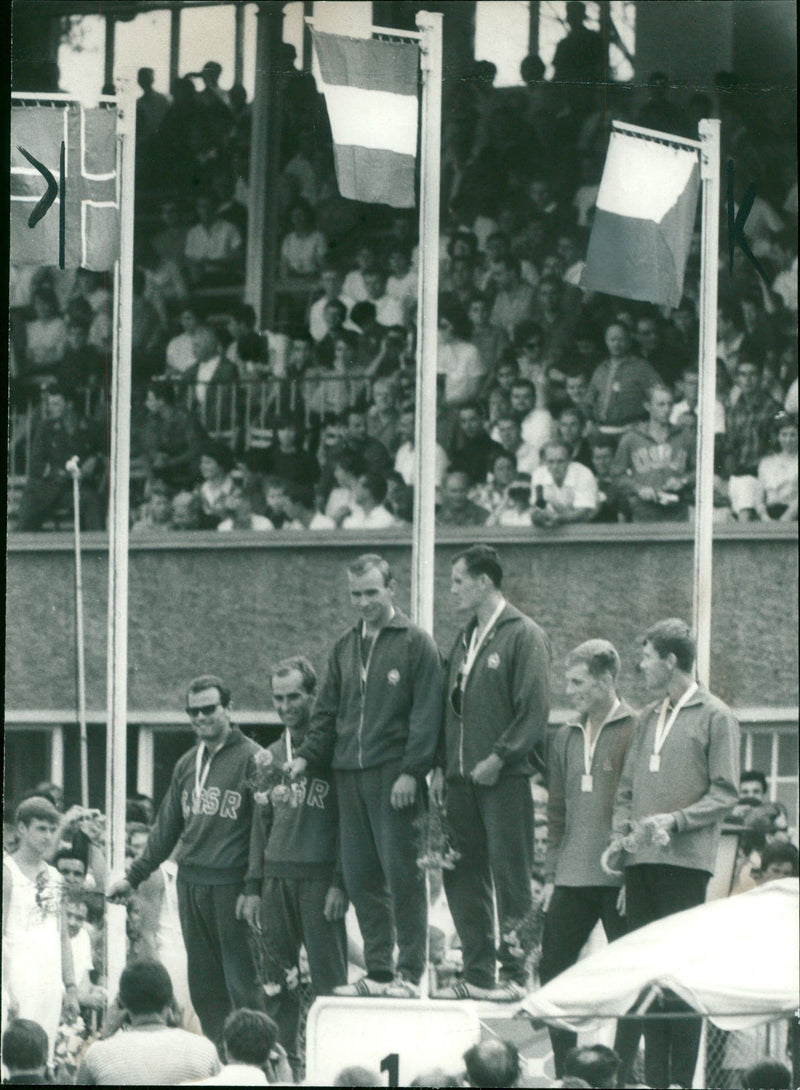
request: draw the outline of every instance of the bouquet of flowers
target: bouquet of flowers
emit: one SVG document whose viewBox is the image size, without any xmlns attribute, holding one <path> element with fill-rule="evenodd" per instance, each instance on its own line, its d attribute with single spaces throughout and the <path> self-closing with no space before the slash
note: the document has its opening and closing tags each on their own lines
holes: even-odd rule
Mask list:
<svg viewBox="0 0 800 1090">
<path fill-rule="evenodd" d="M 621 833 L 614 834 L 608 846 L 601 857 L 601 866 L 606 874 L 617 876 L 622 872 L 614 868 L 612 861 L 617 862 L 620 855 L 624 854 L 635 855 L 640 848 L 651 844 L 664 849 L 670 842 L 670 836 L 668 831 L 662 826 L 648 818 L 634 822 L 629 820 Z"/>
<path fill-rule="evenodd" d="M 84 1021 L 79 1015 L 70 1023 L 63 1021 L 59 1025 L 54 1046 L 53 1064 L 57 1080 L 66 1083 L 73 1083 L 76 1075 L 82 1054 L 86 1046 L 88 1031 Z"/>
<path fill-rule="evenodd" d="M 415 820 L 414 825 L 418 846 L 417 866 L 424 870 L 431 870 L 435 869 L 452 870 L 462 855 L 454 846 L 452 833 L 446 818 L 446 814 L 443 806 L 431 799 L 427 811 Z"/>
<path fill-rule="evenodd" d="M 507 948 L 512 957 L 525 960 L 526 968 L 530 977 L 534 978 L 541 960 L 544 919 L 545 914 L 541 902 L 537 901 L 531 907 L 527 914 L 522 918 L 503 921 L 500 929 L 501 941 Z"/>
<path fill-rule="evenodd" d="M 288 806 L 295 808 L 303 804 L 306 796 L 306 779 L 303 777 L 293 780 L 289 772 L 284 770 L 270 750 L 261 748 L 255 755 L 253 771 L 247 782 L 253 793 L 254 801 L 261 806 Z"/>
<path fill-rule="evenodd" d="M 38 873 L 35 880 L 35 899 L 36 909 L 42 920 L 60 913 L 62 901 L 62 888 L 60 882 L 53 880 L 50 876 L 50 871 L 46 869 Z"/>
</svg>

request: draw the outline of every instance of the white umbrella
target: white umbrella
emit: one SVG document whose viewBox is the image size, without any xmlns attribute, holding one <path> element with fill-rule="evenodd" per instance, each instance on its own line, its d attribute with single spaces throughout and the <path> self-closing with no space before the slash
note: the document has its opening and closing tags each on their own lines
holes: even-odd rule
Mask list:
<svg viewBox="0 0 800 1090">
<path fill-rule="evenodd" d="M 572 1028 L 590 1028 L 595 1020 L 626 1015 L 646 987 L 655 985 L 668 988 L 724 1030 L 741 1029 L 790 1014 L 800 1006 L 800 940 L 798 936 L 798 904 L 800 900 L 800 882 L 790 878 L 768 883 L 745 894 L 710 902 L 656 921 L 616 941 L 568 969 L 524 1000 L 522 1007 L 534 1017 Z"/>
</svg>

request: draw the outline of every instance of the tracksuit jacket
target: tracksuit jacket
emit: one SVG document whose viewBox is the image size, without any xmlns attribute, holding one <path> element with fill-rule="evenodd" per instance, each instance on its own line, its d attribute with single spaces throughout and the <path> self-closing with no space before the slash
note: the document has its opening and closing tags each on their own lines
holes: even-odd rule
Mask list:
<svg viewBox="0 0 800 1090">
<path fill-rule="evenodd" d="M 212 755 L 208 775 L 199 801 L 193 801 L 198 746 L 194 747 L 180 758 L 175 767 L 169 789 L 163 801 L 143 855 L 128 868 L 127 879 L 136 889 L 169 855 L 180 839 L 176 856 L 179 878 L 196 885 L 227 885 L 241 883 L 247 870 L 253 807 L 252 795 L 248 782 L 253 770 L 253 757 L 259 746 L 233 727 L 222 747 Z"/>
<path fill-rule="evenodd" d="M 445 767 L 446 780 L 466 779 L 475 765 L 493 753 L 503 760 L 502 777 L 510 775 L 529 776 L 534 772 L 529 756 L 535 745 L 543 739 L 548 720 L 550 701 L 550 642 L 545 632 L 533 621 L 507 602 L 498 619 L 484 639 L 468 677 L 462 697 L 461 717 L 457 715 L 452 700 L 476 620 L 457 637 L 450 656 L 444 722 L 444 751 L 437 758 Z"/>
<path fill-rule="evenodd" d="M 432 766 L 441 717 L 442 699 L 442 670 L 438 649 L 430 636 L 410 622 L 404 615 L 398 612 L 376 635 L 367 664 L 365 685 L 361 683 L 361 621 L 345 633 L 333 646 L 321 691 L 306 736 L 295 754 L 318 766 L 344 770 L 362 770 L 400 761 L 399 771 L 418 777 L 424 776 Z"/>
</svg>

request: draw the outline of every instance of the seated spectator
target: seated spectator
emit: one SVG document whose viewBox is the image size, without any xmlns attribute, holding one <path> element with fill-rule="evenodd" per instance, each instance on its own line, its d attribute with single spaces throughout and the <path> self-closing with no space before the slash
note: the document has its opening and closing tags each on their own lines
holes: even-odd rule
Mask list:
<svg viewBox="0 0 800 1090">
<path fill-rule="evenodd" d="M 230 309 L 227 319 L 227 331 L 231 339 L 225 350 L 225 358 L 235 365 L 241 378 L 257 377 L 269 374 L 269 348 L 256 330 L 256 311 L 250 304 L 240 303 Z"/>
<path fill-rule="evenodd" d="M 718 331 L 717 356 L 723 363 L 728 376 L 733 381 L 740 358 L 741 349 L 745 339 L 744 319 L 741 306 L 738 300 L 723 297 L 718 306 L 717 327 Z"/>
<path fill-rule="evenodd" d="M 627 495 L 620 485 L 619 479 L 614 473 L 615 444 L 612 437 L 599 435 L 593 440 L 591 451 L 592 455 L 591 468 L 597 481 L 599 506 L 591 521 L 605 523 L 630 522 L 632 517 Z"/>
<path fill-rule="evenodd" d="M 585 1080 L 587 1085 L 594 1088 L 615 1088 L 619 1086 L 619 1076 L 621 1064 L 620 1056 L 607 1046 L 599 1044 L 591 1046 L 570 1049 L 565 1060 L 565 1075 Z"/>
<path fill-rule="evenodd" d="M 394 468 L 408 486 L 413 486 L 415 482 L 415 413 L 414 404 L 403 406 L 398 417 L 398 438 L 400 442 L 394 461 Z M 448 463 L 447 455 L 443 448 L 437 443 L 433 470 L 435 482 L 437 489 L 441 486 Z"/>
<path fill-rule="evenodd" d="M 163 965 L 154 960 L 142 959 L 126 967 L 120 976 L 117 1018 L 119 1028 L 109 1036 L 92 1044 L 86 1052 L 76 1077 L 77 1085 L 165 1085 L 206 1078 L 220 1072 L 220 1063 L 215 1046 L 206 1038 L 169 1025 L 174 996 L 170 977 Z M 113 1019 L 116 1013 L 112 1010 L 109 1017 Z"/>
<path fill-rule="evenodd" d="M 183 306 L 179 318 L 179 322 L 183 332 L 175 336 L 168 342 L 166 350 L 166 378 L 181 378 L 185 372 L 195 365 L 196 361 L 193 337 L 201 323 L 196 309 L 191 306 Z"/>
<path fill-rule="evenodd" d="M 264 506 L 258 513 L 264 513 L 276 529 L 281 529 L 288 519 L 288 482 L 277 476 L 271 475 L 263 478 L 261 485 L 262 489 Z"/>
<path fill-rule="evenodd" d="M 23 374 L 25 379 L 37 379 L 49 375 L 54 375 L 59 371 L 67 341 L 66 328 L 55 293 L 49 286 L 43 285 L 33 292 L 33 307 L 36 317 L 27 323 L 25 331 L 25 366 Z"/>
<path fill-rule="evenodd" d="M 581 299 L 579 291 L 564 284 L 559 276 L 543 276 L 537 286 L 533 316 L 541 330 L 543 356 L 548 368 L 553 367 L 560 367 L 574 339 L 574 333 L 580 314 Z"/>
<path fill-rule="evenodd" d="M 740 779 L 739 795 L 740 799 L 753 798 L 760 802 L 767 800 L 768 790 L 768 786 L 766 777 L 764 773 L 755 769 L 750 769 L 742 772 Z"/>
<path fill-rule="evenodd" d="M 314 212 L 306 201 L 298 200 L 289 211 L 290 230 L 282 240 L 280 252 L 280 275 L 284 279 L 317 277 L 320 273 L 327 253 L 327 243 L 324 235 L 314 227 Z"/>
<path fill-rule="evenodd" d="M 196 530 L 202 528 L 202 511 L 199 497 L 194 492 L 180 491 L 174 497 L 172 503 L 173 510 L 172 525 L 173 530 Z"/>
<path fill-rule="evenodd" d="M 225 1062 L 218 1075 L 196 1081 L 192 1085 L 237 1085 L 264 1086 L 276 1081 L 293 1081 L 284 1050 L 277 1042 L 278 1029 L 274 1021 L 262 1012 L 241 1008 L 230 1013 L 224 1023 L 222 1049 Z M 268 1068 L 272 1077 L 268 1079 L 265 1072 Z"/>
<path fill-rule="evenodd" d="M 629 330 L 617 320 L 606 327 L 605 341 L 609 354 L 607 359 L 598 365 L 591 377 L 588 394 L 589 414 L 604 434 L 619 435 L 629 425 L 640 421 L 644 415 L 643 410 L 650 388 L 661 383 L 658 373 L 646 362 L 631 354 L 631 340 Z"/>
<path fill-rule="evenodd" d="M 344 1068 L 334 1077 L 333 1087 L 350 1088 L 373 1087 L 380 1087 L 384 1085 L 382 1076 L 374 1071 L 362 1066 L 354 1065 Z"/>
<path fill-rule="evenodd" d="M 333 519 L 322 513 L 317 507 L 315 489 L 310 485 L 297 482 L 291 482 L 287 485 L 286 494 L 287 498 L 286 509 L 288 518 L 284 525 L 283 529 L 296 530 L 323 531 L 336 529 L 336 524 Z"/>
<path fill-rule="evenodd" d="M 367 412 L 367 432 L 370 437 L 382 443 L 392 457 L 396 454 L 401 440 L 399 430 L 399 412 L 397 408 L 397 393 L 395 384 L 391 380 L 383 378 L 376 381 L 372 389 L 372 405 Z"/>
<path fill-rule="evenodd" d="M 535 526 L 550 528 L 568 523 L 587 521 L 594 515 L 598 506 L 598 494 L 597 483 L 591 470 L 577 462 L 570 462 L 568 448 L 560 440 L 546 443 L 544 450 L 544 464 L 539 466 L 532 476 L 532 484 L 537 498 L 530 517 Z"/>
<path fill-rule="evenodd" d="M 730 402 L 726 410 L 726 468 L 729 479 L 729 492 L 731 508 L 736 518 L 743 522 L 755 519 L 758 499 L 758 468 L 761 460 L 768 452 L 775 419 L 782 407 L 760 389 L 761 369 L 757 363 L 742 358 L 737 367 L 736 376 L 739 396 Z"/>
<path fill-rule="evenodd" d="M 752 872 L 755 884 L 760 885 L 785 878 L 798 878 L 798 849 L 790 841 L 776 840 L 767 844 L 761 853 L 760 864 L 758 868 Z"/>
<path fill-rule="evenodd" d="M 450 472 L 460 471 L 465 473 L 470 487 L 485 482 L 493 457 L 502 452 L 502 447 L 490 437 L 484 428 L 481 409 L 475 401 L 461 405 L 458 412 L 458 427 L 448 452 Z"/>
<path fill-rule="evenodd" d="M 586 421 L 587 430 L 594 432 L 595 428 L 595 423 L 589 387 L 589 382 L 585 374 L 580 373 L 566 375 L 565 382 L 565 399 L 568 404 L 577 408 L 582 412 Z"/>
<path fill-rule="evenodd" d="M 61 385 L 67 384 L 75 388 L 87 387 L 94 388 L 103 387 L 110 372 L 110 365 L 107 360 L 105 354 L 89 343 L 89 320 L 77 316 L 68 316 L 65 321 L 66 340 L 60 366 L 57 371 Z"/>
<path fill-rule="evenodd" d="M 636 323 L 635 339 L 638 356 L 657 371 L 665 385 L 674 387 L 687 360 L 677 352 L 675 346 L 669 347 L 665 341 L 663 330 L 658 318 L 650 313 L 639 317 Z"/>
<path fill-rule="evenodd" d="M 696 434 L 699 387 L 699 376 L 695 364 L 683 369 L 675 388 L 682 396 L 681 400 L 674 402 L 670 416 L 670 423 L 674 426 L 689 428 Z M 715 411 L 714 426 L 715 434 L 725 434 L 725 407 L 718 398 L 715 402 Z"/>
<path fill-rule="evenodd" d="M 681 521 L 686 519 L 694 480 L 694 441 L 685 429 L 671 427 L 669 421 L 673 400 L 671 391 L 659 383 L 651 388 L 645 404 L 649 422 L 634 427 L 621 437 L 615 458 L 614 471 L 622 488 L 627 491 L 634 521 Z"/>
<path fill-rule="evenodd" d="M 491 262 L 491 278 L 497 289 L 491 315 L 491 324 L 505 330 L 509 337 L 512 337 L 515 326 L 520 322 L 533 317 L 534 289 L 520 278 L 519 263 L 515 257 L 504 256 Z"/>
<path fill-rule="evenodd" d="M 443 290 L 440 295 L 441 303 L 450 306 L 458 306 L 467 311 L 476 292 L 476 266 L 474 260 L 464 257 L 459 257 L 452 260 L 446 283 L 447 290 Z"/>
<path fill-rule="evenodd" d="M 497 1037 L 491 1037 L 471 1047 L 464 1055 L 467 1083 L 471 1087 L 489 1088 L 500 1087 L 507 1088 L 519 1086 L 521 1081 L 522 1067 L 519 1052 L 514 1045 Z"/>
<path fill-rule="evenodd" d="M 47 1034 L 38 1022 L 22 1018 L 15 1018 L 8 1023 L 2 1038 L 2 1062 L 7 1072 L 7 1078 L 2 1081 L 10 1084 L 47 1084 L 46 1072 L 48 1060 L 48 1041 Z"/>
<path fill-rule="evenodd" d="M 473 295 L 469 304 L 468 315 L 471 326 L 470 340 L 475 346 L 480 357 L 485 377 L 481 391 L 482 395 L 488 391 L 487 383 L 491 384 L 494 380 L 494 373 L 504 352 L 509 346 L 508 334 L 503 328 L 493 325 L 490 320 L 491 309 L 488 298 L 484 295 Z"/>
<path fill-rule="evenodd" d="M 386 277 L 380 269 L 374 267 L 367 270 L 363 275 L 367 296 L 367 300 L 375 306 L 375 314 L 377 322 L 384 327 L 403 326 L 405 319 L 404 305 L 395 297 L 389 295 L 386 291 Z"/>
<path fill-rule="evenodd" d="M 318 367 L 328 370 L 332 368 L 333 363 L 335 340 L 344 333 L 344 326 L 347 315 L 347 307 L 340 299 L 336 298 L 324 301 L 323 318 L 324 334 L 316 343 L 314 349 L 314 358 Z"/>
<path fill-rule="evenodd" d="M 491 516 L 487 524 L 509 527 L 529 528 L 532 524 L 531 507 L 531 484 L 530 480 L 516 478 L 507 486 L 505 501 L 497 511 Z"/>
<path fill-rule="evenodd" d="M 230 281 L 232 275 L 240 270 L 244 255 L 242 238 L 238 230 L 227 220 L 220 217 L 217 213 L 214 197 L 202 194 L 196 198 L 195 207 L 199 222 L 190 228 L 186 236 L 184 254 L 191 282 L 196 285 L 213 285 Z"/>
<path fill-rule="evenodd" d="M 471 482 L 467 472 L 452 469 L 446 474 L 441 494 L 441 501 L 436 514 L 436 522 L 438 526 L 484 526 L 489 518 L 486 509 L 471 501 L 468 497 Z"/>
<path fill-rule="evenodd" d="M 514 458 L 517 472 L 531 475 L 540 463 L 540 448 L 530 443 L 524 442 L 521 435 L 521 425 L 519 420 L 509 412 L 502 414 L 496 419 L 492 434 L 502 446 L 504 450 Z M 548 432 L 545 441 L 550 437 Z"/>
<path fill-rule="evenodd" d="M 758 470 L 759 495 L 756 504 L 756 512 L 763 521 L 798 522 L 798 433 L 797 418 L 780 412 L 776 419 L 775 427 L 780 452 L 764 456 L 759 463 Z"/>
<path fill-rule="evenodd" d="M 167 326 L 170 318 L 189 297 L 188 287 L 180 265 L 173 259 L 165 256 L 148 240 L 143 240 L 136 245 L 136 263 L 143 271 L 145 279 L 144 296 L 156 309 L 163 327 Z"/>
<path fill-rule="evenodd" d="M 149 490 L 149 496 L 142 508 L 139 517 L 133 524 L 131 528 L 131 534 L 169 532 L 172 528 L 172 507 L 170 489 L 164 481 L 154 481 Z"/>
<path fill-rule="evenodd" d="M 541 326 L 533 320 L 525 320 L 515 325 L 513 345 L 517 355 L 517 364 L 519 377 L 533 383 L 546 381 L 547 372 L 547 364 L 543 354 L 543 335 Z"/>
<path fill-rule="evenodd" d="M 146 282 L 144 270 L 137 266 L 132 273 L 132 303 L 131 336 L 132 369 L 134 382 L 148 379 L 159 370 L 163 357 L 165 337 L 165 324 L 157 308 L 147 297 L 145 292 Z"/>
<path fill-rule="evenodd" d="M 407 337 L 405 329 L 401 326 L 393 326 L 388 328 L 382 328 L 380 345 L 378 353 L 366 369 L 368 376 L 375 378 L 390 378 L 394 380 L 401 392 L 404 384 L 404 372 L 406 368 L 406 361 Z"/>
<path fill-rule="evenodd" d="M 776 274 L 772 284 L 772 291 L 780 297 L 787 311 L 791 311 L 796 320 L 798 309 L 798 260 L 796 231 L 782 230 L 771 235 L 770 241 L 769 258 L 772 269 Z"/>
<path fill-rule="evenodd" d="M 157 478 L 167 482 L 173 490 L 193 490 L 199 471 L 199 456 L 204 434 L 196 418 L 177 406 L 173 386 L 167 382 L 154 380 L 149 384 L 144 404 L 144 416 L 132 430 L 132 469 L 141 468 L 150 479 Z"/>
<path fill-rule="evenodd" d="M 511 413 L 519 423 L 522 440 L 539 452 L 546 442 L 554 436 L 555 429 L 551 414 L 548 410 L 542 384 L 536 387 L 528 380 L 520 378 L 514 381 L 511 390 Z"/>
<path fill-rule="evenodd" d="M 268 517 L 253 512 L 253 498 L 245 477 L 240 471 L 234 471 L 231 476 L 234 486 L 226 502 L 228 516 L 218 524 L 217 530 L 221 532 L 242 531 L 271 531 L 275 529 L 274 525 Z"/>
<path fill-rule="evenodd" d="M 54 385 L 43 391 L 42 404 L 43 414 L 33 433 L 27 482 L 21 498 L 18 516 L 18 528 L 24 532 L 39 531 L 44 522 L 60 511 L 72 512 L 73 498 L 72 477 L 64 467 L 74 457 L 79 456 L 81 473 L 80 504 L 81 527 L 86 530 L 101 530 L 104 526 L 104 512 L 97 484 L 101 466 L 99 458 L 93 448 L 87 423 L 76 411 L 70 393 Z"/>
<path fill-rule="evenodd" d="M 333 480 L 335 485 L 328 494 L 325 511 L 326 516 L 334 520 L 338 525 L 356 505 L 355 494 L 356 483 L 359 477 L 363 472 L 363 465 L 358 455 L 349 449 L 342 448 L 333 456 L 331 468 Z"/>
<path fill-rule="evenodd" d="M 474 487 L 469 494 L 469 498 L 487 511 L 492 516 L 506 505 L 508 488 L 518 477 L 518 472 L 514 455 L 504 450 L 495 456 L 492 462 L 490 471 L 485 482 Z M 491 517 L 486 525 L 492 525 L 496 524 Z M 530 491 L 530 478 L 527 479 L 528 489 Z"/>
<path fill-rule="evenodd" d="M 371 247 L 366 244 L 361 244 L 356 252 L 355 257 L 355 267 L 348 272 L 344 280 L 342 291 L 348 297 L 359 303 L 367 300 L 368 296 L 363 274 L 375 265 L 375 255 Z"/>
<path fill-rule="evenodd" d="M 585 250 L 585 245 L 580 246 L 575 235 L 568 232 L 562 232 L 557 239 L 557 249 L 562 265 L 562 279 L 564 283 L 573 287 L 579 287 L 582 273 L 585 266 L 585 262 L 581 255 Z"/>
<path fill-rule="evenodd" d="M 392 462 L 387 448 L 378 440 L 368 435 L 367 426 L 367 412 L 359 408 L 351 407 L 346 414 L 346 424 L 343 440 L 343 448 L 352 452 L 360 459 L 366 472 L 382 475 L 392 468 Z"/>
<path fill-rule="evenodd" d="M 414 495 L 413 487 L 405 483 L 401 475 L 393 470 L 386 475 L 387 485 L 387 494 L 384 503 L 387 509 L 393 515 L 397 525 L 410 525 L 413 521 Z"/>
<path fill-rule="evenodd" d="M 275 436 L 278 441 L 264 450 L 251 450 L 248 455 L 248 464 L 254 472 L 276 477 L 286 481 L 313 485 L 319 477 L 320 473 L 319 465 L 313 455 L 304 450 L 300 441 L 296 422 L 291 416 L 283 415 L 275 421 Z"/>
<path fill-rule="evenodd" d="M 199 470 L 202 482 L 196 489 L 202 512 L 202 528 L 214 529 L 227 514 L 226 502 L 233 488 L 230 474 L 234 464 L 234 457 L 232 452 L 222 444 L 210 443 L 204 446 L 200 455 Z"/>
<path fill-rule="evenodd" d="M 368 473 L 361 474 L 357 479 L 354 491 L 355 504 L 342 519 L 340 511 L 337 521 L 344 530 L 381 529 L 397 525 L 396 520 L 384 505 L 387 492 L 387 480 L 382 474 Z"/>
<path fill-rule="evenodd" d="M 478 350 L 469 340 L 470 332 L 469 320 L 463 307 L 456 303 L 446 304 L 442 303 L 439 309 L 438 328 L 437 373 L 444 376 L 444 404 L 453 408 L 475 399 L 482 387 L 485 371 Z"/>
<path fill-rule="evenodd" d="M 366 370 L 374 364 L 380 353 L 385 333 L 384 327 L 379 324 L 376 319 L 376 310 L 373 303 L 365 299 L 356 303 L 351 312 L 350 322 L 358 329 L 358 337 L 355 363 L 360 370 Z"/>
<path fill-rule="evenodd" d="M 226 430 L 234 426 L 235 392 L 240 377 L 235 364 L 223 356 L 217 331 L 209 326 L 199 326 L 191 336 L 196 362 L 182 374 L 182 382 L 192 390 L 194 404 L 200 417 L 211 431 Z"/>
<path fill-rule="evenodd" d="M 418 283 L 417 270 L 412 266 L 408 249 L 400 243 L 391 243 L 387 255 L 390 273 L 386 282 L 386 294 L 399 300 L 403 309 L 404 321 L 409 319 L 417 303 L 417 287 Z"/>
<path fill-rule="evenodd" d="M 184 223 L 179 206 L 175 201 L 167 200 L 161 206 L 159 213 L 160 226 L 152 241 L 153 248 L 165 262 L 173 262 L 182 272 L 185 265 L 185 246 L 188 230 Z"/>
<path fill-rule="evenodd" d="M 559 439 L 566 443 L 570 451 L 570 460 L 579 462 L 592 469 L 592 450 L 591 445 L 586 435 L 586 421 L 581 411 L 574 406 L 567 406 L 558 414 L 557 425 L 557 434 Z"/>
<path fill-rule="evenodd" d="M 744 1090 L 791 1090 L 792 1084 L 792 1074 L 787 1066 L 777 1061 L 766 1059 L 751 1066 L 745 1073 L 743 1083 Z"/>
<path fill-rule="evenodd" d="M 325 313 L 327 304 L 335 300 L 342 304 L 345 308 L 345 314 L 341 324 L 345 322 L 356 301 L 343 291 L 343 277 L 338 266 L 329 261 L 323 267 L 320 274 L 320 287 L 323 293 L 321 297 L 313 303 L 310 309 L 308 322 L 310 334 L 314 341 L 319 342 L 330 332 L 330 323 L 326 320 Z"/>
</svg>

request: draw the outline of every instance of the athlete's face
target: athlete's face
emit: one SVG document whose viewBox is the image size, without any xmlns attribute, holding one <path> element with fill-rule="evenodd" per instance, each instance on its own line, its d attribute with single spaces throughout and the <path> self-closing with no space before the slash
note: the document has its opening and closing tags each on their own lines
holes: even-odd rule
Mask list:
<svg viewBox="0 0 800 1090">
<path fill-rule="evenodd" d="M 21 847 L 26 848 L 41 858 L 46 858 L 50 856 L 55 846 L 58 830 L 56 825 L 48 821 L 39 819 L 34 819 L 27 825 L 21 822 L 17 826 Z"/>
<path fill-rule="evenodd" d="M 458 559 L 451 569 L 451 592 L 458 612 L 475 613 L 486 592 L 486 576 L 471 576 L 463 559 Z"/>
<path fill-rule="evenodd" d="M 308 723 L 314 700 L 314 696 L 305 689 L 302 675 L 299 670 L 293 669 L 282 676 L 273 676 L 271 683 L 273 703 L 282 723 L 292 732 L 304 730 Z"/>
<path fill-rule="evenodd" d="M 648 690 L 655 693 L 665 691 L 671 678 L 671 670 L 668 658 L 662 658 L 649 641 L 644 641 L 640 661 L 640 670 L 644 678 Z"/>
<path fill-rule="evenodd" d="M 566 673 L 566 692 L 571 705 L 580 715 L 591 714 L 595 707 L 607 698 L 609 688 L 607 675 L 603 674 L 599 677 L 592 676 L 586 663 L 580 662 L 569 668 Z"/>
<path fill-rule="evenodd" d="M 187 699 L 187 712 L 191 719 L 192 725 L 198 740 L 212 745 L 222 743 L 230 727 L 229 710 L 221 705 L 219 690 L 214 686 L 206 689 L 188 694 Z"/>
<path fill-rule="evenodd" d="M 361 574 L 348 573 L 348 577 L 351 601 L 363 621 L 370 627 L 379 627 L 387 622 L 393 609 L 394 589 L 394 580 L 390 580 L 387 586 L 384 582 L 384 576 L 378 568 L 369 568 Z"/>
</svg>

